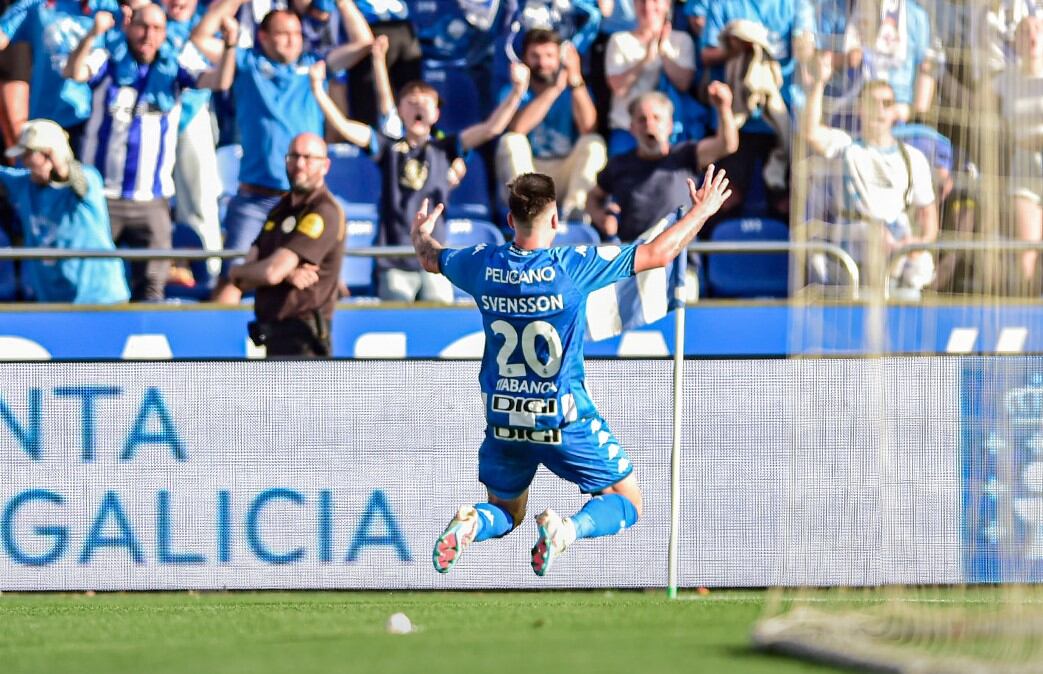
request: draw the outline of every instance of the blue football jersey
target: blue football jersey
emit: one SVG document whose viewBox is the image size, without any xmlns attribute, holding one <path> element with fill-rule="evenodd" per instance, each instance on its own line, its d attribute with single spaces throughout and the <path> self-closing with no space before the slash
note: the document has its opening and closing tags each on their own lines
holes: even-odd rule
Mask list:
<svg viewBox="0 0 1043 674">
<path fill-rule="evenodd" d="M 542 435 L 597 412 L 584 385 L 584 345 L 587 296 L 593 291 L 633 275 L 637 244 L 563 247 L 526 251 L 509 244 L 444 250 L 440 258 L 442 273 L 458 287 L 473 296 L 482 315 L 485 339 L 480 381 L 487 422 L 500 433 L 520 433 L 519 439 L 539 441 Z"/>
</svg>

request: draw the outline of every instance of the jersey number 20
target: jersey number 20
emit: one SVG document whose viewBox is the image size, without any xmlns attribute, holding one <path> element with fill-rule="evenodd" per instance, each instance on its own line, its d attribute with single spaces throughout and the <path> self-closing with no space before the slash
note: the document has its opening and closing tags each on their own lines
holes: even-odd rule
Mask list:
<svg viewBox="0 0 1043 674">
<path fill-rule="evenodd" d="M 543 378 L 550 378 L 557 374 L 561 366 L 562 348 L 561 340 L 555 328 L 549 322 L 537 320 L 527 324 L 521 332 L 521 348 L 524 361 L 534 373 Z M 526 373 L 525 365 L 518 363 L 507 363 L 520 342 L 517 331 L 508 321 L 496 320 L 489 327 L 498 335 L 503 336 L 504 342 L 496 358 L 500 377 L 524 377 Z M 545 339 L 547 346 L 547 362 L 542 362 L 536 352 L 536 338 Z"/>
</svg>

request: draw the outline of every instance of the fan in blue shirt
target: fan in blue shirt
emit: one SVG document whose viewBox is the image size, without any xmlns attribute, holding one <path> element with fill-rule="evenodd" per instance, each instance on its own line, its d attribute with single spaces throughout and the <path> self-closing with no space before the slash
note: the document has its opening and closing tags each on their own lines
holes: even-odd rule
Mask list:
<svg viewBox="0 0 1043 674">
<path fill-rule="evenodd" d="M 24 124 L 18 144 L 7 150 L 7 157 L 20 157 L 26 168 L 0 167 L 0 191 L 5 192 L 22 224 L 25 246 L 73 249 L 114 250 L 101 176 L 97 170 L 73 160 L 66 133 L 51 120 L 32 120 Z M 108 304 L 126 302 L 130 295 L 121 260 L 112 259 L 74 259 L 33 261 L 24 263 L 23 268 L 36 299 L 43 302 L 69 302 L 81 304 Z"/>
<path fill-rule="evenodd" d="M 30 118 L 50 118 L 67 129 L 83 124 L 91 114 L 91 90 L 86 84 L 65 79 L 62 72 L 67 58 L 93 26 L 95 13 L 103 11 L 119 15 L 119 7 L 115 0 L 22 0 L 9 8 L 0 19 L 0 50 L 5 49 L 10 42 L 28 42 L 32 48 L 33 60 L 32 77 L 30 85 Z"/>
<path fill-rule="evenodd" d="M 526 511 L 528 488 L 540 464 L 593 496 L 574 516 L 563 519 L 549 507 L 536 517 L 539 534 L 530 559 L 534 573 L 543 577 L 566 548 L 579 538 L 613 535 L 637 522 L 642 497 L 629 458 L 595 408 L 584 383 L 584 341 L 587 297 L 593 291 L 638 273 L 670 264 L 730 195 L 725 174 L 709 167 L 701 189 L 688 181 L 693 206 L 686 215 L 647 244 L 551 247 L 558 225 L 554 183 L 547 175 L 524 173 L 509 185 L 509 223 L 515 232 L 514 242 L 497 246 L 480 245 L 460 250 L 445 249 L 431 236 L 444 207 L 440 203 L 429 215 L 426 200 L 414 220 L 412 237 L 419 261 L 431 273 L 440 272 L 477 300 L 485 331 L 485 347 L 479 376 L 487 427 L 479 453 L 479 479 L 488 489 L 488 502 L 461 506 L 433 548 L 433 562 L 437 572 L 448 573 L 468 544 L 506 535 L 520 524 Z"/>
</svg>

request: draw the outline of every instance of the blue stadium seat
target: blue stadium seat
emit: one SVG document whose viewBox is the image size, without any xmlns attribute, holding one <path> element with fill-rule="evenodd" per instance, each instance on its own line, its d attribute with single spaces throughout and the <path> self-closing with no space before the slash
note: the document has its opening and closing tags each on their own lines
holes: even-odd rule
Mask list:
<svg viewBox="0 0 1043 674">
<path fill-rule="evenodd" d="M 0 301 L 15 301 L 18 297 L 18 287 L 17 276 L 15 272 L 15 265 L 13 260 L 0 260 Z M 8 236 L 4 230 L 0 227 L 0 248 L 11 248 L 11 242 Z"/>
<path fill-rule="evenodd" d="M 478 88 L 466 69 L 449 67 L 432 62 L 425 61 L 423 65 L 423 79 L 438 91 L 441 101 L 441 113 L 437 126 L 441 130 L 447 133 L 456 133 L 480 121 L 480 104 Z"/>
<path fill-rule="evenodd" d="M 205 260 L 194 260 L 188 263 L 196 284 L 192 288 L 177 284 L 167 284 L 165 291 L 166 297 L 171 299 L 194 300 L 200 301 L 209 299 L 215 280 L 209 271 Z M 172 233 L 172 247 L 176 249 L 204 250 L 205 246 L 198 233 L 191 227 L 181 223 L 174 223 Z"/>
<path fill-rule="evenodd" d="M 594 227 L 581 221 L 567 222 L 561 221 L 554 240 L 554 245 L 574 245 L 589 244 L 596 245 L 601 243 L 600 235 Z"/>
<path fill-rule="evenodd" d="M 370 257 L 345 256 L 342 263 L 340 278 L 352 297 L 366 297 L 375 295 L 374 279 L 375 259 Z M 347 225 L 347 234 L 345 240 L 345 249 L 361 248 L 375 246 L 378 234 L 378 220 L 349 219 Z"/>
<path fill-rule="evenodd" d="M 789 254 L 764 254 L 760 253 L 738 254 L 713 253 L 705 255 L 707 295 L 713 297 L 751 298 L 756 297 L 788 297 L 789 273 Z M 715 227 L 710 241 L 789 241 L 789 231 L 785 224 L 776 220 L 757 218 L 746 218 L 723 221 Z"/>
<path fill-rule="evenodd" d="M 446 217 L 451 219 L 456 218 L 490 220 L 491 210 L 488 188 L 488 178 L 484 161 L 478 152 L 471 152 L 466 160 L 467 172 L 464 178 L 458 186 L 449 193 Z"/>
<path fill-rule="evenodd" d="M 455 248 L 463 248 L 483 243 L 491 245 L 502 245 L 505 241 L 504 236 L 494 224 L 488 221 L 473 219 L 449 219 L 446 223 L 446 247 Z"/>
<path fill-rule="evenodd" d="M 381 176 L 378 167 L 366 153 L 355 145 L 346 143 L 330 144 L 327 150 L 332 164 L 325 180 L 331 192 L 339 201 L 349 221 L 353 219 L 366 220 L 379 220 L 379 208 L 382 190 Z"/>
</svg>

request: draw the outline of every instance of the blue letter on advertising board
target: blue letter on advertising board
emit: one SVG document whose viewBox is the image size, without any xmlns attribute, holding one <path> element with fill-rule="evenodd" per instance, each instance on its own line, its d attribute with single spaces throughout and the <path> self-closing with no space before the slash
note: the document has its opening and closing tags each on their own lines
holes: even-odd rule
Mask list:
<svg viewBox="0 0 1043 674">
<path fill-rule="evenodd" d="M 187 461 L 188 457 L 184 444 L 178 435 L 168 410 L 157 387 L 149 387 L 146 392 L 133 428 L 131 433 L 128 437 L 120 461 L 128 461 L 132 459 L 138 444 L 165 444 L 169 446 L 175 458 L 179 461 Z M 157 432 L 148 431 L 149 419 L 153 415 L 158 418 L 161 429 Z"/>
<path fill-rule="evenodd" d="M 43 566 L 51 563 L 63 556 L 68 540 L 68 531 L 63 527 L 57 526 L 35 527 L 33 532 L 40 536 L 50 536 L 55 542 L 47 552 L 37 555 L 26 554 L 16 543 L 13 528 L 13 521 L 16 513 L 23 504 L 32 501 L 44 501 L 59 505 L 63 504 L 63 499 L 60 495 L 50 491 L 39 489 L 23 491 L 13 498 L 5 508 L 0 526 L 0 532 L 6 552 L 17 563 L 30 566 Z"/>
<path fill-rule="evenodd" d="M 122 392 L 122 388 L 111 386 L 77 386 L 73 387 L 59 387 L 54 389 L 53 394 L 58 397 L 81 397 L 81 429 L 82 461 L 87 462 L 93 461 L 95 457 L 94 426 L 94 401 L 97 397 L 106 396 L 119 396 Z"/>
<path fill-rule="evenodd" d="M 203 564 L 206 560 L 204 555 L 198 553 L 184 552 L 179 553 L 172 550 L 171 520 L 170 505 L 170 493 L 165 490 L 160 490 L 157 495 L 157 554 L 159 562 L 166 564 L 189 565 Z"/>
<path fill-rule="evenodd" d="M 106 547 L 126 548 L 136 564 L 143 564 L 145 560 L 139 543 L 135 537 L 128 519 L 115 492 L 107 491 L 92 525 L 79 559 L 80 564 L 86 564 L 90 562 L 96 549 Z M 115 536 L 109 536 L 104 533 L 106 522 L 111 517 L 119 531 Z"/>
<path fill-rule="evenodd" d="M 298 492 L 290 489 L 272 488 L 263 492 L 256 497 L 250 507 L 247 515 L 246 526 L 249 543 L 256 556 L 263 561 L 274 564 L 284 564 L 293 562 L 303 557 L 305 551 L 303 547 L 296 548 L 286 553 L 281 554 L 271 551 L 262 540 L 258 528 L 258 518 L 265 505 L 272 499 L 280 498 L 289 500 L 298 505 L 303 504 L 306 499 Z"/>
<path fill-rule="evenodd" d="M 28 394 L 28 401 L 27 422 L 25 426 L 21 425 L 5 402 L 0 397 L 0 418 L 19 442 L 24 452 L 33 460 L 40 460 L 42 452 L 42 391 L 38 388 L 30 388 Z"/>
<path fill-rule="evenodd" d="M 396 550 L 401 561 L 407 562 L 411 561 L 410 551 L 402 535 L 384 494 L 382 490 L 376 490 L 372 493 L 345 560 L 351 562 L 357 561 L 359 555 L 365 547 L 374 546 L 393 546 Z M 386 532 L 383 536 L 370 535 L 369 531 L 377 515 L 383 520 Z"/>
</svg>

